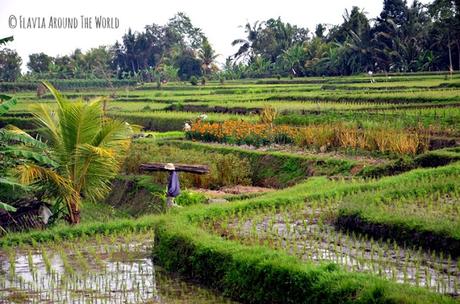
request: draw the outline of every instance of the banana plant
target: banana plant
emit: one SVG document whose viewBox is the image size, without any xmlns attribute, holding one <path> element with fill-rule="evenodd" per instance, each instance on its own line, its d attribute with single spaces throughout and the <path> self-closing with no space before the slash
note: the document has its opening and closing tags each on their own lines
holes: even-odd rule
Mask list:
<svg viewBox="0 0 460 304">
<path fill-rule="evenodd" d="M 0 116 L 1 116 L 7 113 L 12 106 L 14 106 L 17 102 L 17 100 L 11 96 L 2 94 L 0 94 Z"/>
<path fill-rule="evenodd" d="M 16 99 L 10 96 L 1 94 L 0 97 L 0 116 L 6 114 L 10 108 L 12 106 L 16 104 Z M 13 187 L 19 185 L 10 179 L 4 177 L 0 177 L 0 188 Z M 6 143 L 5 138 L 3 138 L 4 129 L 0 129 L 0 160 L 1 162 L 3 160 L 2 153 L 5 148 L 9 147 Z M 0 210 L 4 210 L 10 212 L 15 212 L 16 208 L 8 204 L 3 202 L 0 199 Z M 0 40 L 0 45 L 3 44 L 6 38 Z M 0 167 L 0 172 L 2 171 L 2 168 Z M 3 164 L 0 162 L 0 166 Z"/>
<path fill-rule="evenodd" d="M 55 167 L 56 163 L 52 161 L 46 153 L 46 149 L 47 145 L 38 139 L 34 138 L 22 130 L 12 125 L 8 125 L 0 129 L 0 187 L 1 193 L 18 193 L 14 190 L 21 190 L 21 192 L 26 193 L 31 189 L 16 181 L 15 177 L 11 173 L 16 166 L 26 162 L 32 162 L 46 166 Z M 0 94 L 0 116 L 6 114 L 17 102 L 16 98 L 8 95 Z M 15 207 L 2 201 L 0 196 L 0 209 L 10 212 L 16 212 Z M 2 199 L 6 200 L 5 195 Z"/>
<path fill-rule="evenodd" d="M 10 37 L 1 38 L 0 41 L 0 46 L 2 45 L 6 45 L 5 44 L 14 40 L 12 35 L 11 37 L 10 35 Z"/>
</svg>

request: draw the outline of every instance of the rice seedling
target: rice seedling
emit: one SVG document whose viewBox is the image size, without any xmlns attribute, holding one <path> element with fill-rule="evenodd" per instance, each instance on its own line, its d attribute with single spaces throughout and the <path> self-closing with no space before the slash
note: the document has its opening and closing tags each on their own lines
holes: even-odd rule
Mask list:
<svg viewBox="0 0 460 304">
<path fill-rule="evenodd" d="M 228 217 L 203 227 L 227 238 L 237 240 L 245 244 L 258 244 L 285 251 L 303 260 L 310 261 L 317 263 L 332 262 L 352 272 L 368 272 L 396 282 L 407 283 L 428 288 L 441 293 L 456 295 L 459 289 L 458 280 L 460 273 L 457 260 L 453 259 L 440 252 L 427 252 L 407 246 L 400 246 L 396 242 L 368 237 L 354 233 L 337 231 L 332 224 L 322 217 L 323 212 L 335 204 L 328 201 L 322 201 L 313 208 L 314 203 L 309 203 L 292 208 L 282 208 L 273 213 L 269 211 L 253 214 L 243 221 L 236 216 Z"/>
<path fill-rule="evenodd" d="M 210 291 L 182 281 L 178 278 L 172 277 L 153 264 L 151 254 L 153 235 L 152 231 L 148 230 L 141 233 L 128 232 L 124 234 L 105 236 L 99 236 L 92 238 L 83 237 L 74 241 L 65 241 L 58 245 L 53 243 L 34 246 L 26 246 L 19 250 L 8 249 L 0 252 L 0 265 L 10 265 L 4 269 L 8 276 L 1 276 L 0 283 L 0 301 L 8 301 L 15 299 L 16 303 L 138 303 L 156 302 L 167 303 L 181 301 L 185 303 L 192 300 L 197 303 L 230 303 L 232 302 Z M 18 293 L 24 296 L 24 300 L 18 301 Z"/>
</svg>

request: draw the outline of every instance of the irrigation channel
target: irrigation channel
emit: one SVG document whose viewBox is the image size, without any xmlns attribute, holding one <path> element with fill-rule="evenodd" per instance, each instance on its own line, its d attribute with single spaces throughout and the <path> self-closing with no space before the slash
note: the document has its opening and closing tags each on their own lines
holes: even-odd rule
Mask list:
<svg viewBox="0 0 460 304">
<path fill-rule="evenodd" d="M 153 239 L 153 232 L 138 234 L 129 234 L 121 236 L 98 236 L 90 238 L 31 246 L 23 246 L 18 249 L 9 248 L 0 251 L 0 303 L 198 303 L 235 303 L 223 297 L 212 291 L 168 273 L 154 264 L 151 258 Z"/>
<path fill-rule="evenodd" d="M 460 297 L 460 260 L 451 257 L 441 252 L 429 251 L 411 246 L 400 245 L 390 240 L 375 239 L 364 235 L 337 230 L 333 223 L 333 214 L 326 215 L 332 210 L 327 210 L 302 206 L 300 208 L 285 210 L 271 210 L 257 214 L 243 215 L 234 215 L 213 222 L 203 223 L 204 227 L 225 238 L 239 241 L 245 244 L 259 244 L 278 250 L 283 250 L 304 260 L 315 263 L 332 262 L 351 271 L 367 272 L 401 283 L 406 283 L 427 288 L 437 292 L 450 295 L 454 297 Z"/>
</svg>

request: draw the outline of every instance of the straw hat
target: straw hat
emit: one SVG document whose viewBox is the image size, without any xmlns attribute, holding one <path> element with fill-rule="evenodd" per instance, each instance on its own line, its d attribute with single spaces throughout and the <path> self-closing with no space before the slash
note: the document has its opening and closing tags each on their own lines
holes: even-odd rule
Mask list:
<svg viewBox="0 0 460 304">
<path fill-rule="evenodd" d="M 174 171 L 175 169 L 175 167 L 173 163 L 167 163 L 164 167 L 164 169 Z"/>
</svg>

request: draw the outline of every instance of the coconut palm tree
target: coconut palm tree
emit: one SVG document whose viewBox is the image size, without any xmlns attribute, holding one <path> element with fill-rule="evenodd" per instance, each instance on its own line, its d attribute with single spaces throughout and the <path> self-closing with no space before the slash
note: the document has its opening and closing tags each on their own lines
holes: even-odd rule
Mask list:
<svg viewBox="0 0 460 304">
<path fill-rule="evenodd" d="M 132 127 L 127 123 L 104 117 L 100 99 L 87 103 L 80 100 L 69 102 L 48 82 L 43 83 L 53 95 L 56 101 L 56 110 L 44 104 L 35 106 L 32 112 L 38 123 L 45 130 L 43 136 L 49 139 L 47 147 L 43 152 L 53 161 L 49 164 L 26 163 L 17 167 L 19 179 L 24 185 L 32 184 L 40 188 L 46 196 L 55 199 L 57 204 L 65 204 L 68 211 L 67 219 L 70 223 L 75 224 L 80 222 L 80 207 L 83 199 L 95 201 L 103 198 L 110 189 L 110 181 L 118 172 L 121 162 L 129 147 L 132 131 Z"/>
<path fill-rule="evenodd" d="M 215 52 L 208 40 L 204 37 L 202 44 L 202 46 L 198 53 L 198 56 L 202 62 L 202 68 L 205 75 L 208 75 L 212 71 L 214 62 L 215 60 L 219 55 L 215 53 Z"/>
<path fill-rule="evenodd" d="M 233 55 L 235 59 L 244 58 L 250 59 L 254 56 L 254 52 L 253 47 L 257 42 L 259 38 L 259 34 L 262 28 L 260 23 L 257 20 L 252 27 L 249 22 L 244 26 L 245 32 L 247 35 L 247 39 L 236 39 L 232 42 L 232 46 L 240 45 L 238 51 Z"/>
</svg>

